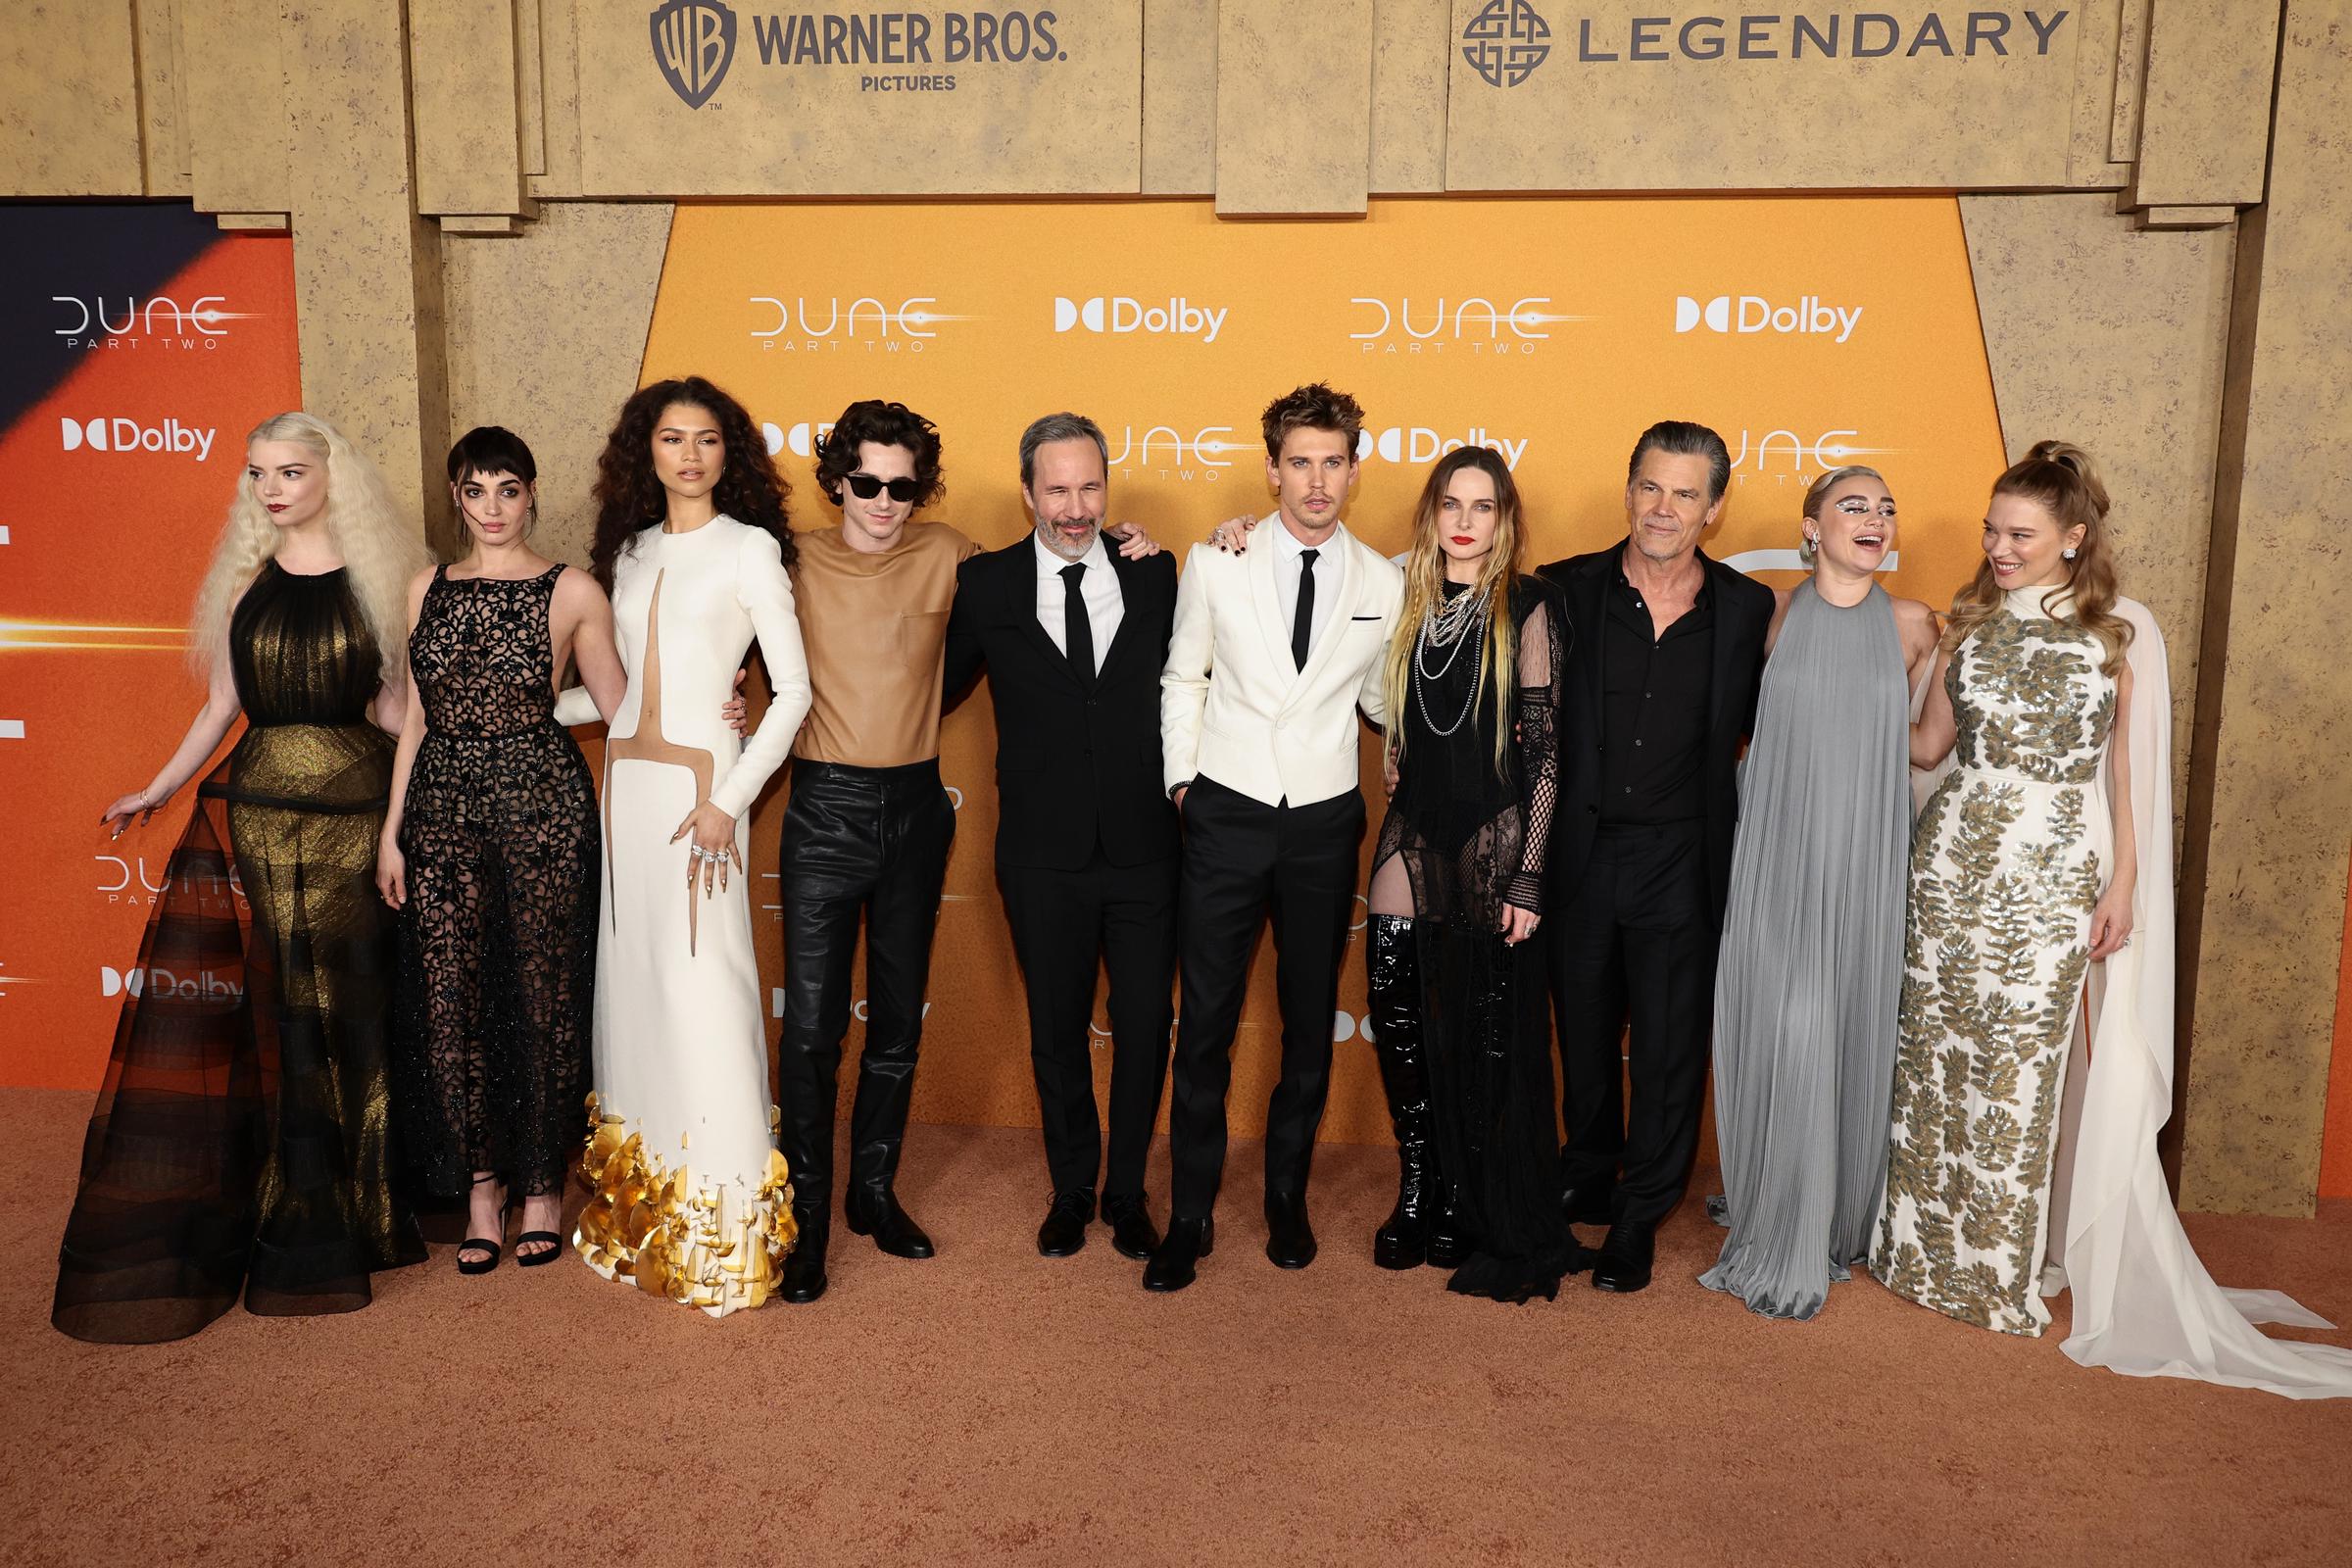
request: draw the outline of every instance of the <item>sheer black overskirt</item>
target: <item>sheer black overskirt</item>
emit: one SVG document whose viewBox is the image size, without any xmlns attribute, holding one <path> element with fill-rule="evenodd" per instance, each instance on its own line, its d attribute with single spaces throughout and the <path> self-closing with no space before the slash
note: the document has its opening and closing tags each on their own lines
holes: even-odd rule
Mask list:
<svg viewBox="0 0 2352 1568">
<path fill-rule="evenodd" d="M 466 1192 L 475 1171 L 495 1171 L 517 1196 L 560 1195 L 576 1146 L 589 1070 L 601 836 L 592 777 L 576 743 L 554 718 L 549 611 L 560 566 L 530 581 L 435 577 L 426 594 L 409 651 L 428 725 L 414 765 L 400 832 L 409 887 L 402 921 L 397 1074 L 405 1147 L 423 1189 L 446 1198 Z"/>
<path fill-rule="evenodd" d="M 1577 1264 L 1578 1248 L 1559 1208 L 1547 994 L 1541 940 L 1506 946 L 1498 932 L 1505 902 L 1539 914 L 1558 772 L 1556 706 L 1564 662 L 1549 595 L 1529 578 L 1514 593 L 1515 699 L 1498 767 L 1494 705 L 1484 690 L 1469 702 L 1469 716 L 1447 736 L 1430 722 L 1452 723 L 1476 679 L 1475 650 L 1466 649 L 1442 680 L 1417 680 L 1405 712 L 1398 780 L 1376 849 L 1375 867 L 1400 855 L 1413 896 L 1426 1051 L 1440 1167 L 1467 1203 L 1479 1250 L 1451 1276 L 1449 1290 L 1513 1301 L 1555 1297 L 1559 1279 Z"/>
</svg>

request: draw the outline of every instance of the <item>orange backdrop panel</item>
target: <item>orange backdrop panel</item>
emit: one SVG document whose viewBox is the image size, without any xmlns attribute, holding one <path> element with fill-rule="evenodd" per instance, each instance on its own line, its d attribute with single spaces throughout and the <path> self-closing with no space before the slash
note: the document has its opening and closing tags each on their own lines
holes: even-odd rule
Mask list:
<svg viewBox="0 0 2352 1568">
<path fill-rule="evenodd" d="M 1974 566 L 1984 497 L 2004 460 L 1957 209 L 1950 198 L 1819 200 L 1384 201 L 1363 221 L 1217 221 L 1208 203 L 690 206 L 678 209 L 646 356 L 644 380 L 697 371 L 731 389 L 767 425 L 805 528 L 835 521 L 808 476 L 811 439 L 852 399 L 894 397 L 933 417 L 945 436 L 949 493 L 932 513 L 990 548 L 1021 537 L 1015 443 L 1032 416 L 1072 408 L 1102 424 L 1112 453 L 1110 512 L 1181 550 L 1225 516 L 1268 510 L 1257 414 L 1274 395 L 1317 377 L 1351 391 L 1368 411 L 1363 475 L 1349 525 L 1385 552 L 1404 548 L 1411 505 L 1431 460 L 1463 441 L 1495 444 L 1511 462 L 1532 513 L 1531 564 L 1600 547 L 1623 535 L 1624 459 L 1640 430 L 1661 416 L 1699 419 L 1723 432 L 1737 460 L 1732 495 L 1709 552 L 1787 582 L 1804 486 L 1827 466 L 1869 462 L 1887 473 L 1903 517 L 1891 590 L 1941 605 Z M 914 1111 L 922 1120 L 1035 1125 L 1024 1006 L 992 873 L 994 736 L 985 688 L 947 722 L 942 770 L 959 805 Z M 1328 1139 L 1377 1142 L 1388 1135 L 1363 1016 L 1360 941 L 1343 974 Z M 1270 944 L 1264 944 L 1236 1051 L 1234 1131 L 1258 1134 L 1277 1056 Z M 761 963 L 772 987 L 782 971 L 774 875 L 783 790 L 757 809 L 753 843 L 763 912 Z"/>
<path fill-rule="evenodd" d="M 189 605 L 218 539 L 244 458 L 243 434 L 267 416 L 300 405 L 291 248 L 284 237 L 220 237 L 177 274 L 136 295 L 87 299 L 93 324 L 131 318 L 125 330 L 74 336 L 80 363 L 0 435 L 0 804 L 8 818 L 0 840 L 0 1083 L 93 1088 L 102 1075 L 125 983 L 203 984 L 202 976 L 134 976 L 140 932 L 195 795 L 189 785 L 152 824 L 111 842 L 96 824 L 104 806 L 146 783 L 167 759 L 204 700 L 184 658 Z M 74 323 L 74 302 L 11 298 L 7 307 Z M 209 314 L 201 325 L 186 317 L 204 301 Z"/>
</svg>

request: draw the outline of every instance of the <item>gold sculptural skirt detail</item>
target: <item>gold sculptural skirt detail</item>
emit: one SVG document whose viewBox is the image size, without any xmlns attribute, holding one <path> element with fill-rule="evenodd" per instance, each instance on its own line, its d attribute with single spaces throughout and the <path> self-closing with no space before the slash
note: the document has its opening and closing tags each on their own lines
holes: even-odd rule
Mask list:
<svg viewBox="0 0 2352 1568">
<path fill-rule="evenodd" d="M 593 1093 L 587 1102 L 590 1130 L 581 1173 L 592 1195 L 577 1223 L 574 1246 L 589 1266 L 606 1279 L 630 1281 L 649 1294 L 718 1316 L 762 1304 L 774 1294 L 782 1264 L 798 1239 L 788 1168 L 782 1154 L 771 1148 L 758 1189 L 748 1195 L 699 1181 L 682 1144 L 676 1169 L 645 1151 L 641 1135 L 628 1131 L 622 1118 L 605 1113 Z M 769 1108 L 771 1133 L 779 1112 Z"/>
</svg>

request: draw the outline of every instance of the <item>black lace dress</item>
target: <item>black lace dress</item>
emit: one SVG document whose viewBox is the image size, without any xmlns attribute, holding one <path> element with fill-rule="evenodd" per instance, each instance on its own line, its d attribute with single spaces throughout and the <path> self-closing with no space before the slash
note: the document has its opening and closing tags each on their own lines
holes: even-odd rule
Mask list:
<svg viewBox="0 0 2352 1568">
<path fill-rule="evenodd" d="M 425 1248 L 393 1181 L 387 1056 L 392 948 L 389 914 L 373 887 L 375 850 L 388 795 L 393 744 L 367 716 L 381 676 L 379 653 L 342 570 L 296 576 L 269 563 L 240 599 L 230 624 L 231 670 L 248 727 L 223 765 L 205 781 L 140 946 L 137 989 L 125 1000 L 106 1078 L 85 1139 L 79 1191 L 64 1237 L 52 1323 L 69 1336 L 105 1343 L 153 1343 L 192 1335 L 239 1299 L 258 1315 L 299 1315 L 355 1310 L 370 1300 L 370 1272 L 423 1259 Z"/>
<path fill-rule="evenodd" d="M 576 742 L 555 719 L 549 612 L 561 565 L 529 580 L 453 579 L 436 569 L 410 640 L 410 661 L 427 724 L 412 769 L 401 828 L 409 893 L 403 912 L 396 1060 L 404 1147 L 424 1190 L 442 1198 L 466 1192 L 475 1171 L 494 1171 L 520 1197 L 560 1194 L 577 1135 L 588 1086 L 601 841 L 592 777 Z"/>
<path fill-rule="evenodd" d="M 1512 597 L 1516 656 L 1512 728 L 1496 764 L 1496 721 L 1492 692 L 1478 681 L 1480 646 L 1419 651 L 1403 723 L 1398 781 L 1377 843 L 1375 876 L 1392 856 L 1401 856 L 1412 889 L 1433 1121 L 1440 1167 L 1467 1203 L 1478 1250 L 1450 1278 L 1449 1290 L 1514 1301 L 1553 1297 L 1577 1250 L 1559 1206 L 1547 993 L 1541 937 L 1510 947 L 1498 933 L 1504 902 L 1543 913 L 1544 875 L 1558 776 L 1557 700 L 1564 655 L 1549 595 L 1535 579 L 1522 579 Z"/>
</svg>

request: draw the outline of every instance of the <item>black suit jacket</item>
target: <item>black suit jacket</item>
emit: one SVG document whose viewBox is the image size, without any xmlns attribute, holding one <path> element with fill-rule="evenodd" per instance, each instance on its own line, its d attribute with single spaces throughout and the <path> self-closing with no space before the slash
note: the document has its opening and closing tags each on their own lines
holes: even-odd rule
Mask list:
<svg viewBox="0 0 2352 1568">
<path fill-rule="evenodd" d="M 1178 573 L 1169 552 L 1132 563 L 1105 544 L 1124 600 L 1121 623 L 1091 683 L 1082 683 L 1038 620 L 1035 544 L 1027 534 L 1011 546 L 972 557 L 961 564 L 946 639 L 945 688 L 952 704 L 986 663 L 996 711 L 1000 807 L 996 858 L 1000 864 L 1074 870 L 1085 865 L 1099 843 L 1111 864 L 1134 865 L 1174 857 L 1180 848 L 1176 812 L 1161 787 L 1160 681 L 1171 635 Z"/>
<path fill-rule="evenodd" d="M 1623 543 L 1548 564 L 1539 570 L 1554 589 L 1572 637 L 1566 663 L 1566 692 L 1562 706 L 1561 767 L 1562 797 L 1556 811 L 1550 869 L 1557 897 L 1573 892 L 1586 870 L 1599 819 L 1602 698 L 1598 657 L 1606 592 L 1617 581 Z M 1712 918 L 1720 928 L 1727 899 L 1739 807 L 1736 769 L 1741 747 L 1752 726 L 1764 656 L 1764 642 L 1776 601 L 1771 589 L 1701 554 L 1698 558 L 1714 593 L 1714 641 L 1702 787 L 1705 800 L 1704 831 Z"/>
</svg>

